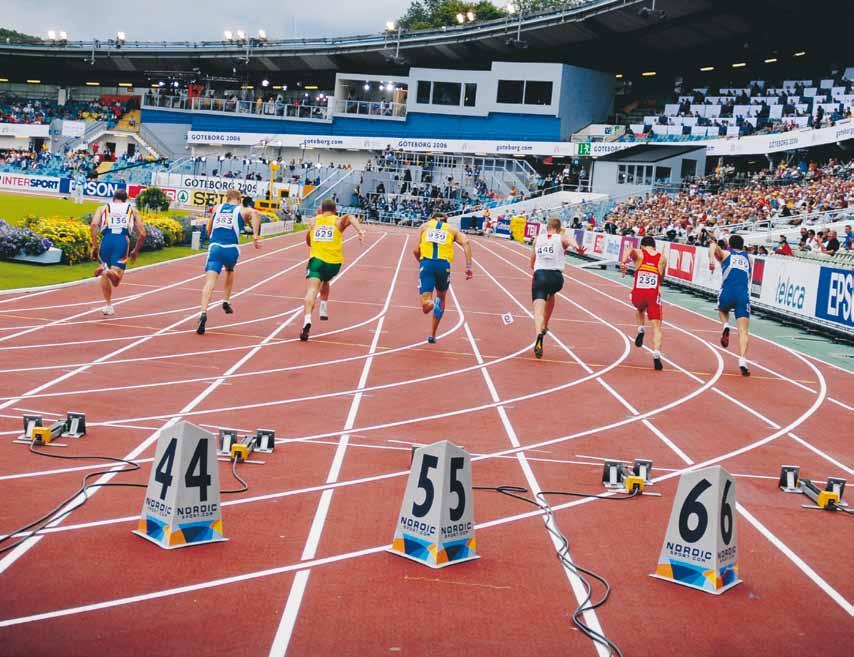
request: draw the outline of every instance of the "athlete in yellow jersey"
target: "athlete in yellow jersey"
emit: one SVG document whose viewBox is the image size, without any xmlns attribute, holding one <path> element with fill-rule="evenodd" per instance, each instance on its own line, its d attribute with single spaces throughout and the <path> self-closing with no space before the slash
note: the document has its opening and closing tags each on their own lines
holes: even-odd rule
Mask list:
<svg viewBox="0 0 854 657">
<path fill-rule="evenodd" d="M 300 340 L 304 341 L 308 340 L 315 301 L 319 293 L 321 300 L 319 314 L 321 320 L 328 320 L 328 309 L 327 304 L 329 296 L 330 282 L 338 273 L 343 262 L 343 233 L 350 225 L 357 231 L 360 241 L 364 244 L 366 234 L 355 217 L 348 215 L 340 217 L 336 214 L 337 210 L 335 202 L 326 198 L 321 205 L 321 213 L 311 221 L 306 237 L 306 242 L 310 248 L 310 258 L 308 262 L 306 275 L 307 283 L 305 301 L 305 313 L 303 329 L 300 334 Z"/>
<path fill-rule="evenodd" d="M 433 312 L 432 333 L 427 339 L 428 343 L 434 344 L 439 323 L 444 313 L 446 294 L 450 284 L 450 275 L 454 252 L 454 243 L 461 244 L 466 258 L 466 280 L 471 279 L 473 274 L 471 269 L 472 257 L 471 246 L 466 236 L 457 229 L 449 225 L 444 215 L 440 214 L 421 225 L 419 243 L 413 254 L 420 264 L 419 272 L 420 282 L 419 290 L 423 314 Z M 436 293 L 435 300 L 433 297 L 434 289 Z"/>
</svg>

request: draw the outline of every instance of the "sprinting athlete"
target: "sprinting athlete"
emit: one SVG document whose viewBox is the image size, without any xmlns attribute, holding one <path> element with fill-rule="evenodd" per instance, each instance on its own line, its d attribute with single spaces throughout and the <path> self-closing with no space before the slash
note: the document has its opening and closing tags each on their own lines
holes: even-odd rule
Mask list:
<svg viewBox="0 0 854 657">
<path fill-rule="evenodd" d="M 201 312 L 196 332 L 200 335 L 205 334 L 208 306 L 219 275 L 224 267 L 226 271 L 222 308 L 227 315 L 234 312 L 230 302 L 234 281 L 234 270 L 240 254 L 239 247 L 239 238 L 242 233 L 247 219 L 251 221 L 253 233 L 253 244 L 256 249 L 261 247 L 259 232 L 261 219 L 260 214 L 252 208 L 241 205 L 241 191 L 231 188 L 226 195 L 226 202 L 215 207 L 207 222 L 207 232 L 210 237 L 208 254 L 205 264 L 205 281 L 201 297 Z"/>
<path fill-rule="evenodd" d="M 321 213 L 311 221 L 306 237 L 310 252 L 306 275 L 307 280 L 305 302 L 305 311 L 303 327 L 299 337 L 303 342 L 308 340 L 312 322 L 312 313 L 319 293 L 320 298 L 319 319 L 328 320 L 328 302 L 330 290 L 330 282 L 338 273 L 343 262 L 343 232 L 351 225 L 358 234 L 360 242 L 364 245 L 366 233 L 356 217 L 348 215 L 339 218 L 335 201 L 331 199 L 325 199 L 321 205 Z"/>
<path fill-rule="evenodd" d="M 739 368 L 743 376 L 750 376 L 746 358 L 749 340 L 750 294 L 750 286 L 752 278 L 752 262 L 749 254 L 745 251 L 743 237 L 733 234 L 729 239 L 729 250 L 724 249 L 714 242 L 709 245 L 709 268 L 714 272 L 716 260 L 722 262 L 722 283 L 717 306 L 722 324 L 721 346 L 728 348 L 730 333 L 729 321 L 730 311 L 735 313 L 739 342 Z"/>
<path fill-rule="evenodd" d="M 426 342 L 435 344 L 438 327 L 445 310 L 446 295 L 450 285 L 451 266 L 454 256 L 454 244 L 458 243 L 463 248 L 466 260 L 466 280 L 472 279 L 472 256 L 471 245 L 466 235 L 448 223 L 444 214 L 438 214 L 421 225 L 418 245 L 412 253 L 419 263 L 419 291 L 422 310 L 424 314 L 432 313 L 432 331 Z"/>
<path fill-rule="evenodd" d="M 644 236 L 640 243 L 641 249 L 633 248 L 626 252 L 621 262 L 621 270 L 625 275 L 629 261 L 635 265 L 635 272 L 631 300 L 635 308 L 638 327 L 635 342 L 636 347 L 642 347 L 645 333 L 645 318 L 649 318 L 653 332 L 653 356 L 654 368 L 659 371 L 663 369 L 660 352 L 662 341 L 662 309 L 660 287 L 666 268 L 666 259 L 656 251 L 654 237 Z"/>
<path fill-rule="evenodd" d="M 134 263 L 145 241 L 146 235 L 142 221 L 138 213 L 127 200 L 127 193 L 123 190 L 117 190 L 114 195 L 112 201 L 98 209 L 93 216 L 91 223 L 92 243 L 92 257 L 99 260 L 99 265 L 93 275 L 99 277 L 105 305 L 100 311 L 105 315 L 113 315 L 115 311 L 111 303 L 112 289 L 120 284 L 128 262 Z M 136 234 L 136 243 L 133 251 L 129 254 L 131 230 Z"/>
<path fill-rule="evenodd" d="M 548 331 L 548 325 L 555 306 L 555 295 L 563 288 L 564 280 L 563 274 L 566 260 L 566 251 L 571 247 L 581 254 L 585 251 L 568 232 L 564 231 L 560 219 L 556 217 L 549 217 L 545 231 L 539 232 L 534 242 L 530 265 L 533 271 L 532 288 L 532 295 L 536 336 L 534 351 L 536 358 L 542 358 L 544 337 Z"/>
</svg>

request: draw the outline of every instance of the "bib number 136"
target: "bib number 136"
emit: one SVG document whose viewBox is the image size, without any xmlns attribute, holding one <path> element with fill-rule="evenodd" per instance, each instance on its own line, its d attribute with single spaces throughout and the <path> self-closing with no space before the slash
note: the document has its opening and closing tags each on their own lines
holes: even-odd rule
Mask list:
<svg viewBox="0 0 854 657">
<path fill-rule="evenodd" d="M 437 456 L 429 454 L 423 454 L 418 482 L 418 488 L 424 491 L 424 498 L 422 502 L 414 502 L 412 508 L 412 515 L 417 518 L 424 518 L 431 511 L 436 495 L 436 491 L 433 479 L 431 479 L 431 471 L 435 471 L 440 463 Z M 466 502 L 465 489 L 463 482 L 459 479 L 459 475 L 465 465 L 465 459 L 461 457 L 453 457 L 449 458 L 450 478 L 449 492 L 455 494 L 456 502 L 450 509 L 450 520 L 455 522 L 461 519 L 465 512 Z"/>
</svg>

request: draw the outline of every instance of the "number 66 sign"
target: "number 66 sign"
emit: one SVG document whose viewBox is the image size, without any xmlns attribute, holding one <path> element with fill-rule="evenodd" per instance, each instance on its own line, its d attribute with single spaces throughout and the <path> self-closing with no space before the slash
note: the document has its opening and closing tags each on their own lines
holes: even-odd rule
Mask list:
<svg viewBox="0 0 854 657">
<path fill-rule="evenodd" d="M 182 421 L 162 431 L 159 437 L 141 514 L 135 533 L 167 549 L 225 540 L 221 523 L 220 487 L 214 435 L 188 422 Z"/>
<path fill-rule="evenodd" d="M 434 568 L 438 568 L 478 558 L 474 533 L 470 454 L 448 441 L 440 441 L 430 445 L 418 448 L 415 452 L 400 512 L 397 518 L 393 542 L 389 551 Z"/>
<path fill-rule="evenodd" d="M 684 473 L 680 479 L 658 564 L 654 577 L 717 594 L 721 593 L 741 582 L 738 576 L 738 544 L 735 520 L 735 482 L 731 475 L 718 465 L 703 469 Z"/>
</svg>

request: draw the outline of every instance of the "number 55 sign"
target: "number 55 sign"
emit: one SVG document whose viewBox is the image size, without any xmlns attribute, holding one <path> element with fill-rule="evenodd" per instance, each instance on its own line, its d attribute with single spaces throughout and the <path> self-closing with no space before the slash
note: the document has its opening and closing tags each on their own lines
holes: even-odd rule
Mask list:
<svg viewBox="0 0 854 657">
<path fill-rule="evenodd" d="M 416 449 L 390 551 L 434 568 L 439 568 L 477 558 L 474 530 L 470 456 L 465 451 L 445 440 Z"/>
<path fill-rule="evenodd" d="M 741 581 L 738 577 L 738 544 L 735 520 L 735 482 L 731 475 L 718 465 L 704 469 L 685 473 L 681 476 L 656 572 L 653 576 L 719 595 Z"/>
<path fill-rule="evenodd" d="M 135 533 L 167 549 L 224 540 L 221 519 L 219 476 L 215 451 L 215 436 L 190 423 L 183 421 L 160 433 L 140 519 Z"/>
</svg>

